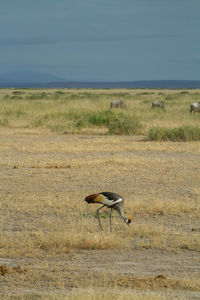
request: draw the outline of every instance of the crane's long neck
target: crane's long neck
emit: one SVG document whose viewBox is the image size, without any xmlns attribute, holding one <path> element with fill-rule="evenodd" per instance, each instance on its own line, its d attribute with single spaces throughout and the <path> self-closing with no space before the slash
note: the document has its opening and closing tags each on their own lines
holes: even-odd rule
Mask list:
<svg viewBox="0 0 200 300">
<path fill-rule="evenodd" d="M 125 217 L 123 212 L 123 208 L 120 208 L 118 211 L 120 215 L 123 219 L 126 224 L 129 225 L 130 221 L 127 217 Z"/>
<path fill-rule="evenodd" d="M 118 211 L 120 216 L 122 217 L 125 222 L 128 222 L 126 220 L 128 219 L 124 216 L 123 209 L 121 207 Z"/>
</svg>

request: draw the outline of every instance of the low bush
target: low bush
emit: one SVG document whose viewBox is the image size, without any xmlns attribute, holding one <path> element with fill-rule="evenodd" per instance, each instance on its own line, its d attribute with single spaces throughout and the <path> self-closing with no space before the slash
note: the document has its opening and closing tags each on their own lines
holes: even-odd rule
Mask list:
<svg viewBox="0 0 200 300">
<path fill-rule="evenodd" d="M 25 93 L 21 91 L 20 91 L 13 91 L 12 94 L 15 95 L 21 95 Z"/>
<path fill-rule="evenodd" d="M 191 94 L 187 91 L 182 91 L 178 93 L 181 95 L 186 95 Z"/>
<path fill-rule="evenodd" d="M 151 95 L 155 93 L 153 92 L 140 92 L 136 94 L 138 95 L 136 96 L 140 96 Z"/>
<path fill-rule="evenodd" d="M 107 110 L 103 111 L 93 111 L 89 112 L 88 117 L 88 123 L 89 123 L 93 125 L 108 125 L 112 120 L 117 119 L 116 113 L 110 110 Z"/>
<path fill-rule="evenodd" d="M 148 139 L 154 141 L 199 141 L 200 139 L 200 129 L 199 127 L 189 126 L 181 126 L 183 127 L 174 128 L 154 127 L 151 128 L 148 133 Z"/>
<path fill-rule="evenodd" d="M 55 94 L 58 95 L 65 95 L 65 92 L 61 91 L 56 91 Z"/>
<path fill-rule="evenodd" d="M 131 115 L 119 114 L 116 117 L 116 118 L 111 119 L 107 126 L 108 126 L 108 132 L 109 134 L 126 135 L 136 135 L 141 134 L 142 125 L 135 115 Z"/>
<path fill-rule="evenodd" d="M 126 134 L 124 135 L 140 134 L 142 126 L 135 115 L 131 115 L 126 112 L 118 112 L 110 110 L 98 111 L 79 111 L 71 110 L 71 111 L 67 113 L 66 119 L 70 120 L 74 122 L 74 127 L 78 129 L 80 129 L 84 127 L 93 126 L 106 126 L 108 129 L 108 133 L 111 134 L 117 134 L 121 135 Z"/>
</svg>

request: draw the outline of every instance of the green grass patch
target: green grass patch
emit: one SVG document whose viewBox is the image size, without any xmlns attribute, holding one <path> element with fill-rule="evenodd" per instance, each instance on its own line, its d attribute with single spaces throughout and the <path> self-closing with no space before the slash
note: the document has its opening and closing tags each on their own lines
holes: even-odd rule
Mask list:
<svg viewBox="0 0 200 300">
<path fill-rule="evenodd" d="M 27 99 L 33 100 L 37 100 L 46 99 L 48 98 L 48 94 L 46 92 L 43 92 L 39 93 L 34 93 L 27 96 Z"/>
<path fill-rule="evenodd" d="M 136 96 L 142 96 L 151 95 L 155 93 L 153 92 L 140 92 L 136 94 L 138 95 Z"/>
<path fill-rule="evenodd" d="M 178 93 L 181 95 L 186 95 L 191 94 L 187 91 L 182 91 Z"/>
<path fill-rule="evenodd" d="M 165 96 L 165 100 L 171 101 L 172 100 L 176 100 L 182 97 L 180 96 L 182 95 L 176 94 L 169 94 Z"/>
<path fill-rule="evenodd" d="M 141 133 L 142 126 L 138 119 L 135 115 L 124 112 L 115 111 L 111 110 L 94 110 L 71 110 L 67 112 L 58 112 L 42 114 L 33 119 L 28 127 L 34 128 L 35 127 L 48 128 L 54 131 L 64 132 L 68 132 L 71 130 L 81 130 L 82 128 L 93 127 L 108 127 L 108 134 L 127 135 L 136 135 Z"/>
<path fill-rule="evenodd" d="M 99 125 L 106 125 L 111 124 L 109 123 L 113 121 L 111 120 L 117 119 L 117 117 L 116 113 L 110 110 L 106 110 L 102 111 L 93 111 L 89 112 L 88 117 L 88 123 L 98 126 Z"/>
<path fill-rule="evenodd" d="M 57 95 L 65 95 L 65 92 L 61 91 L 59 91 L 59 90 L 54 93 Z"/>
<path fill-rule="evenodd" d="M 192 95 L 192 99 L 193 101 L 197 101 L 197 103 L 200 99 L 200 93 L 193 93 L 195 94 L 190 94 Z"/>
<path fill-rule="evenodd" d="M 25 93 L 22 91 L 13 91 L 12 94 L 15 95 L 21 95 Z"/>
<path fill-rule="evenodd" d="M 189 126 L 181 126 L 183 127 L 174 128 L 154 127 L 151 128 L 148 133 L 148 139 L 154 141 L 199 141 L 200 139 L 200 129 L 199 127 Z"/>
<path fill-rule="evenodd" d="M 124 135 L 136 135 L 141 134 L 142 126 L 142 125 L 136 116 L 131 114 L 132 115 L 126 115 L 122 113 L 116 116 L 116 118 L 110 120 L 109 124 L 107 125 L 108 127 L 108 132 L 109 134 Z"/>
</svg>

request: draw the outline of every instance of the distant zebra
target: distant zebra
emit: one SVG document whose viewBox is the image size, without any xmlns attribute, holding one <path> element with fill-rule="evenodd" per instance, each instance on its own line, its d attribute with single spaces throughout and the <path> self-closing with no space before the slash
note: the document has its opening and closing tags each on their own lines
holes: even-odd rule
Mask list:
<svg viewBox="0 0 200 300">
<path fill-rule="evenodd" d="M 193 111 L 193 113 L 200 112 L 200 102 L 196 102 L 198 103 L 192 103 L 190 106 L 190 115 Z"/>
<path fill-rule="evenodd" d="M 163 101 L 156 101 L 152 102 L 152 108 L 158 107 L 159 108 L 164 108 L 165 106 Z"/>
<path fill-rule="evenodd" d="M 112 100 L 110 103 L 110 108 L 120 108 L 127 109 L 126 105 L 123 100 Z"/>
</svg>

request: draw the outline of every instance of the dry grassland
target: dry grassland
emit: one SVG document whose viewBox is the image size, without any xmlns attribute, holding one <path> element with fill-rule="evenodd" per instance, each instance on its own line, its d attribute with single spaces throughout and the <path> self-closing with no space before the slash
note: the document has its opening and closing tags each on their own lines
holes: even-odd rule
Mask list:
<svg viewBox="0 0 200 300">
<path fill-rule="evenodd" d="M 138 118 L 142 125 L 142 134 L 146 135 L 149 129 L 154 126 L 160 126 L 170 128 L 185 126 L 192 126 L 199 127 L 200 118 L 200 114 L 190 116 L 189 112 L 191 103 L 200 101 L 200 90 L 143 90 L 138 89 L 120 90 L 104 89 L 106 90 L 68 89 L 59 90 L 53 89 L 1 89 L 0 94 L 0 126 L 8 126 L 14 128 L 48 128 L 55 132 L 78 133 L 107 133 L 108 129 L 104 126 L 100 126 L 94 122 L 86 120 L 85 116 L 93 113 L 97 117 L 98 113 L 104 112 L 110 110 L 110 101 L 117 99 L 124 99 L 127 106 L 127 111 L 121 111 L 128 117 L 134 117 Z M 152 101 L 165 101 L 165 109 L 151 109 Z"/>
<path fill-rule="evenodd" d="M 167 299 L 200 299 L 200 149 L 200 142 L 148 142 L 141 136 L 109 136 L 98 132 L 97 127 L 94 134 L 62 134 L 43 128 L 26 128 L 27 119 L 19 121 L 15 115 L 8 126 L 0 127 L 0 278 L 0 299 L 85 299 L 89 300 L 118 299 L 136 299 L 140 300 Z M 94 204 L 89 205 L 83 201 L 88 194 L 102 191 L 111 191 L 121 194 L 125 200 L 125 214 L 134 217 L 129 228 L 117 214 L 113 212 L 113 233 L 109 233 L 109 220 L 106 208 L 102 214 L 103 233 L 99 229 L 95 211 L 99 206 Z M 9 94 L 11 90 L 4 90 L 0 93 Z M 193 117 L 192 122 L 197 122 L 199 117 Z M 70 94 L 78 91 L 68 90 Z M 157 95 L 160 91 L 154 91 Z"/>
</svg>

